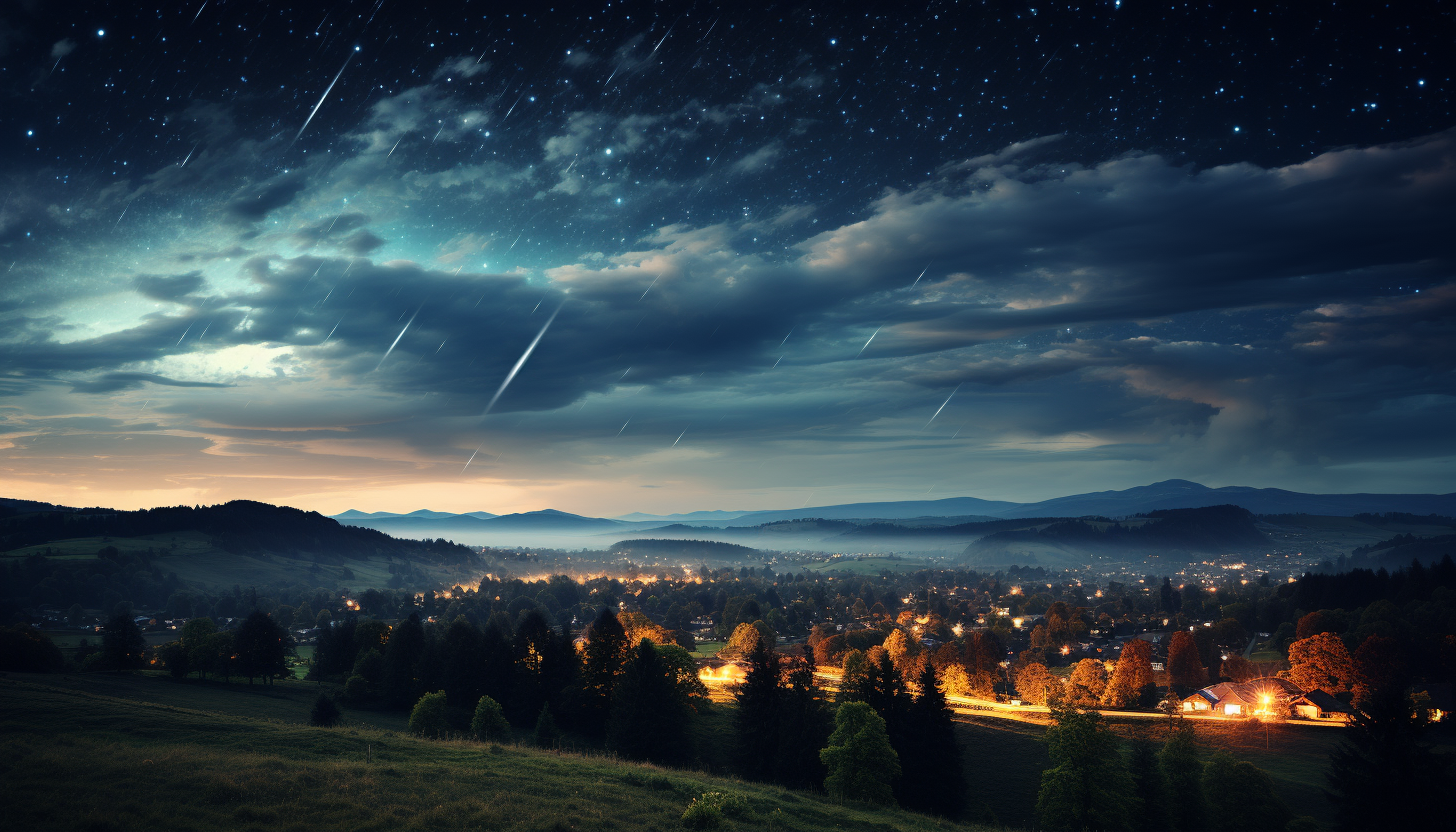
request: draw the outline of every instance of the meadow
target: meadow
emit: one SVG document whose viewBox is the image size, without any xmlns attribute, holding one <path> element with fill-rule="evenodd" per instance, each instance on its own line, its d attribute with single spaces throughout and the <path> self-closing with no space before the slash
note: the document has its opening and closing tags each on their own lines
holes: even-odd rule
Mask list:
<svg viewBox="0 0 1456 832">
<path fill-rule="evenodd" d="M 9 828 L 40 830 L 211 829 L 313 832 L 318 829 L 668 830 L 682 828 L 680 818 L 688 803 L 708 791 L 741 794 L 743 811 L 724 820 L 724 829 L 824 830 L 837 829 L 891 830 L 975 829 L 896 809 L 837 803 L 825 797 L 711 775 L 622 762 L 608 757 L 460 740 L 430 741 L 362 722 L 350 710 L 346 727 L 327 729 L 297 724 L 311 691 L 307 685 L 279 684 L 280 692 L 212 690 L 139 675 L 118 684 L 14 674 L 0 680 L 0 794 Z M 225 713 L 160 700 L 228 707 Z"/>
<path fill-rule="evenodd" d="M 6 738 L 0 768 L 0 794 L 21 811 L 19 828 L 136 829 L 169 817 L 175 805 L 186 808 L 168 828 L 297 828 L 346 825 L 358 828 L 675 828 L 688 800 L 706 790 L 744 793 L 756 814 L 742 827 L 810 830 L 833 827 L 883 829 L 961 828 L 902 811 L 838 805 L 820 795 L 740 782 L 724 776 L 731 766 L 733 707 L 718 702 L 707 706 L 694 722 L 694 772 L 661 769 L 616 761 L 589 743 L 570 743 L 570 754 L 507 744 L 496 751 L 467 740 L 432 742 L 409 737 L 403 713 L 345 708 L 345 727 L 321 730 L 306 725 L 319 685 L 289 680 L 269 685 L 174 679 L 153 673 L 52 676 L 11 675 L 0 680 L 0 729 Z M 968 821 L 996 827 L 1032 828 L 1041 772 L 1048 764 L 1043 725 L 982 717 L 958 717 L 956 729 L 967 777 Z M 1222 749 L 1267 771 L 1288 807 L 1327 826 L 1333 815 L 1322 791 L 1327 755 L 1341 737 L 1340 730 L 1276 724 L 1266 734 L 1259 724 L 1198 722 L 1194 725 L 1205 754 Z M 1162 721 L 1112 721 L 1124 737 L 1143 730 L 1159 741 L 1168 729 Z M 66 783 L 93 783 L 104 795 L 74 805 L 63 796 Z M 124 806 L 117 818 L 87 807 Z"/>
</svg>

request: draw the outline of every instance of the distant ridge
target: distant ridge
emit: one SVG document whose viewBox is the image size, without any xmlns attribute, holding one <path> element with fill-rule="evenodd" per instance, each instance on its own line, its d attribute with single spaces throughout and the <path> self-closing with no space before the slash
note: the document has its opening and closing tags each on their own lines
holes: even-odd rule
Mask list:
<svg viewBox="0 0 1456 832">
<path fill-rule="evenodd" d="M 1174 479 L 1126 489 L 1084 493 L 1028 503 L 958 497 L 929 500 L 867 502 L 777 510 L 751 511 L 709 510 L 667 515 L 632 513 L 612 518 L 589 517 L 550 509 L 502 515 L 481 511 L 457 514 L 421 509 L 406 514 L 349 510 L 332 517 L 343 523 L 399 534 L 450 532 L 611 532 L 666 523 L 734 530 L 793 520 L 926 520 L 950 517 L 955 525 L 981 520 L 1037 518 L 1124 517 L 1156 511 L 1234 505 L 1258 515 L 1301 514 L 1348 517 L 1363 513 L 1403 512 L 1420 515 L 1456 515 L 1456 494 L 1309 494 L 1274 488 L 1235 486 L 1212 488 L 1187 480 Z"/>
</svg>

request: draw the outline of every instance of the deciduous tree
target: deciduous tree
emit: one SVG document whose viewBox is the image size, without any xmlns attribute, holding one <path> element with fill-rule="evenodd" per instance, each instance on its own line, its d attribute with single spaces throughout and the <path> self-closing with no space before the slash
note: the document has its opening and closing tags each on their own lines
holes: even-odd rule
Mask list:
<svg viewBox="0 0 1456 832">
<path fill-rule="evenodd" d="M 1185 630 L 1174 631 L 1169 639 L 1167 666 L 1170 684 L 1182 695 L 1203 687 L 1206 681 L 1205 669 L 1193 636 Z"/>
<path fill-rule="evenodd" d="M 444 690 L 425 694 L 418 700 L 411 711 L 408 722 L 409 730 L 417 735 L 429 738 L 441 738 L 449 731 L 447 697 Z"/>
<path fill-rule="evenodd" d="M 1296 641 L 1290 645 L 1289 652 L 1290 669 L 1286 673 L 1289 680 L 1306 691 L 1317 689 L 1330 693 L 1349 691 L 1354 675 L 1354 665 L 1348 650 L 1338 636 L 1325 632 Z"/>
<path fill-rule="evenodd" d="M 1283 830 L 1292 818 L 1292 814 L 1275 792 L 1270 778 L 1266 773 L 1249 762 L 1236 760 L 1225 752 L 1217 752 L 1211 758 L 1203 771 L 1203 786 L 1208 805 L 1209 826 L 1212 832 L 1244 832 L 1248 830 L 1266 829 Z"/>
<path fill-rule="evenodd" d="M 144 637 L 129 612 L 119 612 L 113 614 L 108 620 L 103 636 L 103 660 L 107 668 L 116 671 L 135 669 L 142 666 L 145 647 Z"/>
<path fill-rule="evenodd" d="M 1140 809 L 1133 784 L 1118 749 L 1118 740 L 1095 711 L 1058 710 L 1055 714 L 1056 725 L 1046 732 L 1052 766 L 1043 771 L 1037 801 L 1037 816 L 1044 827 L 1055 830 L 1127 830 L 1134 812 Z"/>
<path fill-rule="evenodd" d="M 1051 674 L 1045 666 L 1038 662 L 1030 662 L 1022 667 L 1015 676 L 1015 682 L 1018 693 L 1023 702 L 1038 705 L 1055 704 L 1061 702 L 1063 690 L 1062 681 Z"/>
<path fill-rule="evenodd" d="M 1146 703 L 1154 691 L 1151 663 L 1151 644 L 1143 639 L 1131 639 L 1124 646 L 1102 698 L 1103 704 L 1113 708 L 1126 708 Z"/>
<path fill-rule="evenodd" d="M 1203 788 L 1203 764 L 1199 759 L 1193 730 L 1188 724 L 1181 724 L 1165 743 L 1159 754 L 1159 764 L 1167 783 L 1169 829 L 1173 832 L 1200 832 L 1204 827 L 1207 811 Z"/>
<path fill-rule="evenodd" d="M 874 803 L 889 803 L 893 801 L 892 782 L 902 774 L 899 760 L 889 741 L 884 720 L 865 702 L 847 702 L 839 706 L 835 716 L 835 729 L 819 756 L 827 769 L 825 788 L 832 797 L 843 800 L 861 800 Z"/>
</svg>

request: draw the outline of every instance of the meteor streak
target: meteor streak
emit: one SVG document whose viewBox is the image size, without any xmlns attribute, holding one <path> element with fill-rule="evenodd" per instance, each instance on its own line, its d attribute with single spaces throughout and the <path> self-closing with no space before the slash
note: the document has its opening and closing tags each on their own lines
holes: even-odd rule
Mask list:
<svg viewBox="0 0 1456 832">
<path fill-rule="evenodd" d="M 875 331 L 865 343 L 855 358 L 858 358 L 875 338 L 882 327 L 882 326 L 875 330 Z"/>
<path fill-rule="evenodd" d="M 420 309 L 417 307 L 416 313 L 412 314 L 409 320 L 381 359 L 375 370 L 377 371 L 392 352 L 412 324 Z"/>
<path fill-rule="evenodd" d="M 942 404 L 935 412 L 927 423 L 925 427 L 929 426 L 959 390 L 960 384 L 957 385 L 957 386 Z"/>
<path fill-rule="evenodd" d="M 334 78 L 328 86 L 296 135 L 293 141 L 297 141 L 309 124 L 314 116 L 318 111 L 348 65 L 355 53 L 359 51 L 357 46 L 354 51 L 349 54 L 345 62 Z"/>
<path fill-rule="evenodd" d="M 565 298 L 552 314 L 509 372 L 481 415 L 487 415 L 529 358 L 565 304 Z"/>
</svg>

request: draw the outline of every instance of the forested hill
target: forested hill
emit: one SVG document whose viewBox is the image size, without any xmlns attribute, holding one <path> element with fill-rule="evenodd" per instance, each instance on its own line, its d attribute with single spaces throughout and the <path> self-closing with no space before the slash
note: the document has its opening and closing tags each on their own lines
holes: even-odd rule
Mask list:
<svg viewBox="0 0 1456 832">
<path fill-rule="evenodd" d="M 387 556 L 445 564 L 462 563 L 475 557 L 471 549 L 444 540 L 424 541 L 396 539 L 373 529 L 343 525 L 316 512 L 243 500 L 212 506 L 180 506 L 128 511 L 92 508 L 78 509 L 7 500 L 8 516 L 0 516 L 0 551 L 77 538 L 106 537 L 130 538 L 181 532 L 198 532 L 209 536 L 216 548 L 239 555 L 269 554 L 290 557 L 305 555 L 328 555 L 356 559 Z"/>
<path fill-rule="evenodd" d="M 1214 551 L 1264 543 L 1267 537 L 1257 529 L 1254 514 L 1238 506 L 1224 505 L 1199 508 L 1157 510 L 1120 522 L 1102 518 L 1082 518 L 1061 520 L 1038 528 L 995 532 L 977 543 L 981 545 L 995 542 L 1038 541 L 1073 547 L 1117 547 L 1136 550 L 1147 549 L 1191 551 Z"/>
<path fill-rule="evenodd" d="M 632 539 L 620 541 L 611 546 L 609 551 L 615 554 L 629 556 L 634 553 L 664 556 L 676 555 L 688 558 L 740 558 L 754 554 L 757 550 L 737 544 L 702 540 L 649 539 Z"/>
</svg>

